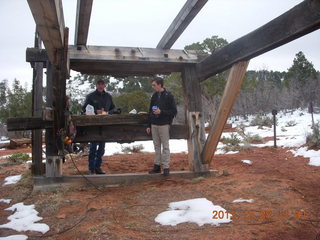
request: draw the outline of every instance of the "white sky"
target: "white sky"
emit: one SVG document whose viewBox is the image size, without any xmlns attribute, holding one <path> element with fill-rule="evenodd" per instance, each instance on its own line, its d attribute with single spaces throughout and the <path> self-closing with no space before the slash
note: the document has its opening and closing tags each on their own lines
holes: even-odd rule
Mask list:
<svg viewBox="0 0 320 240">
<path fill-rule="evenodd" d="M 147 47 L 156 47 L 161 38 L 170 24 L 183 6 L 186 0 L 94 0 L 88 39 L 88 45 Z M 226 39 L 231 42 L 259 27 L 303 1 L 296 0 L 209 0 L 203 8 L 176 42 L 172 48 L 181 49 L 186 45 L 196 42 L 202 42 L 205 38 L 217 35 Z M 32 82 L 32 71 L 29 64 L 25 62 L 25 51 L 27 47 L 33 47 L 35 24 L 30 10 L 26 0 L 1 0 L 0 13 L 0 24 L 3 34 L 0 40 L 0 80 L 7 79 L 11 82 L 15 78 L 31 86 Z M 319 30 L 251 60 L 249 69 L 258 70 L 263 69 L 285 71 L 292 65 L 292 61 L 297 51 L 303 51 L 309 61 L 313 63 L 316 69 L 320 70 L 319 48 L 320 31 Z M 74 36 L 76 4 L 77 0 L 63 0 L 63 5 L 66 25 L 69 29 L 69 44 L 73 44 Z"/>
</svg>

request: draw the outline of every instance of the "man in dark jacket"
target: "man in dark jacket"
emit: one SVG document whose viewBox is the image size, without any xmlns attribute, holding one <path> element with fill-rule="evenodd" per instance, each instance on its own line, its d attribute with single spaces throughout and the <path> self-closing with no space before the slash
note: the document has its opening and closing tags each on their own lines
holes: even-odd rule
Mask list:
<svg viewBox="0 0 320 240">
<path fill-rule="evenodd" d="M 155 77 L 152 81 L 152 87 L 155 91 L 151 99 L 149 111 L 149 126 L 146 130 L 148 134 L 152 133 L 152 137 L 154 145 L 155 153 L 154 165 L 153 169 L 149 171 L 150 174 L 157 173 L 161 173 L 161 162 L 163 167 L 163 175 L 168 176 L 170 171 L 169 172 L 170 156 L 169 141 L 170 137 L 169 134 L 170 126 L 174 117 L 176 116 L 177 112 L 175 101 L 173 95 L 164 88 L 163 85 L 164 84 L 163 79 L 159 77 Z M 162 153 L 161 150 L 161 145 L 162 147 Z"/>
<path fill-rule="evenodd" d="M 93 92 L 87 95 L 85 102 L 82 109 L 84 113 L 88 104 L 94 107 L 95 114 L 112 114 L 115 109 L 115 106 L 112 100 L 112 96 L 104 90 L 106 86 L 106 84 L 103 79 L 98 79 L 96 82 L 96 90 Z M 106 174 L 101 168 L 102 158 L 105 152 L 105 142 L 91 142 L 90 145 L 89 158 L 88 156 L 89 168 L 90 174 Z"/>
</svg>

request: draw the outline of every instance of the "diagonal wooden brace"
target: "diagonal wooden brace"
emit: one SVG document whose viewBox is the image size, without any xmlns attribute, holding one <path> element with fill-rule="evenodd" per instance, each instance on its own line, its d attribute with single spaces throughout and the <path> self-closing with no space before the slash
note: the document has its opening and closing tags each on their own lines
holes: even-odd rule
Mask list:
<svg viewBox="0 0 320 240">
<path fill-rule="evenodd" d="M 245 61 L 234 64 L 229 74 L 228 78 L 221 101 L 218 111 L 215 117 L 214 122 L 211 128 L 206 142 L 203 149 L 202 154 L 202 158 L 203 163 L 210 163 L 215 152 L 223 130 L 225 124 L 230 113 L 242 84 L 246 71 L 249 61 Z"/>
</svg>

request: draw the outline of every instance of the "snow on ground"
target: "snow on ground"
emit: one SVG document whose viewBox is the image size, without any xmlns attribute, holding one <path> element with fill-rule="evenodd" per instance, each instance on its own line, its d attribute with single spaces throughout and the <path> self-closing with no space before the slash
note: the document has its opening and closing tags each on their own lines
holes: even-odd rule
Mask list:
<svg viewBox="0 0 320 240">
<path fill-rule="evenodd" d="M 227 214 L 225 209 L 217 205 L 215 205 L 210 201 L 205 198 L 196 198 L 198 199 L 193 199 L 176 202 L 169 203 L 169 209 L 166 211 L 159 214 L 154 220 L 162 225 L 169 225 L 174 226 L 181 223 L 188 222 L 195 223 L 201 226 L 205 224 L 219 225 L 221 223 L 227 223 L 231 222 L 231 214 Z"/>
<path fill-rule="evenodd" d="M 22 175 L 13 175 L 15 176 L 10 176 L 5 178 L 5 183 L 2 185 L 4 186 L 6 185 L 15 184 L 21 179 Z"/>
<path fill-rule="evenodd" d="M 17 203 L 10 207 L 5 209 L 6 210 L 10 210 L 14 212 L 13 214 L 8 217 L 9 222 L 4 224 L 0 225 L 0 228 L 7 228 L 15 230 L 20 232 L 23 231 L 35 231 L 40 232 L 44 234 L 45 233 L 50 229 L 48 225 L 43 223 L 35 223 L 42 220 L 42 217 L 39 217 L 34 205 L 25 205 L 22 203 Z"/>
<path fill-rule="evenodd" d="M 252 161 L 250 160 L 240 160 L 244 163 L 250 165 L 252 165 Z"/>
<path fill-rule="evenodd" d="M 246 202 L 251 203 L 255 200 L 251 199 L 246 199 L 240 198 L 235 200 L 234 199 L 233 203 L 237 203 Z"/>
<path fill-rule="evenodd" d="M 28 238 L 28 236 L 24 235 L 13 235 L 5 237 L 0 237 L 0 240 L 27 240 Z"/>
<path fill-rule="evenodd" d="M 0 199 L 0 203 L 1 202 L 9 204 L 11 201 L 11 199 Z"/>
</svg>

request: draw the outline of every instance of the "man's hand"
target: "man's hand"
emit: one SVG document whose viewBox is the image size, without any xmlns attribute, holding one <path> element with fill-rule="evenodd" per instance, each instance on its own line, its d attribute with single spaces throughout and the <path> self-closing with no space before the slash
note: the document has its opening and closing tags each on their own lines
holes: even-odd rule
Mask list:
<svg viewBox="0 0 320 240">
<path fill-rule="evenodd" d="M 146 128 L 146 131 L 148 135 L 150 134 L 151 130 L 151 128 Z"/>
<path fill-rule="evenodd" d="M 96 110 L 97 114 L 102 114 L 102 111 L 104 110 Z"/>
<path fill-rule="evenodd" d="M 152 112 L 155 114 L 158 115 L 161 113 L 161 110 L 158 108 Z"/>
</svg>

